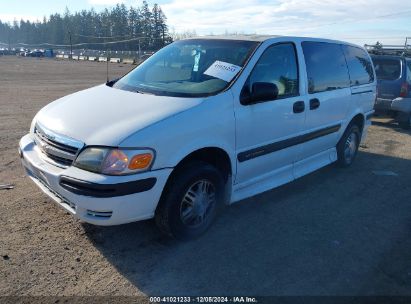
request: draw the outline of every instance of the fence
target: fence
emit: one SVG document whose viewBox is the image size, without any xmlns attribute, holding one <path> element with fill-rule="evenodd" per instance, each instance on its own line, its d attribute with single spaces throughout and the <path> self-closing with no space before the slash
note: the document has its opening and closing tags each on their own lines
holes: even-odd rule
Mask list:
<svg viewBox="0 0 411 304">
<path fill-rule="evenodd" d="M 44 49 L 52 49 L 55 57 L 59 59 L 87 60 L 92 61 L 101 61 L 118 62 L 135 63 L 143 60 L 152 55 L 157 50 L 142 50 L 142 41 L 145 39 L 156 39 L 149 37 L 137 37 L 124 40 L 111 41 L 107 42 L 89 42 L 73 44 L 59 45 L 47 43 L 33 44 L 18 43 L 10 45 L 0 41 L 0 56 L 3 47 L 3 54 L 14 54 L 26 56 L 33 50 L 40 51 L 44 54 Z M 114 49 L 118 49 L 130 42 L 135 42 L 135 50 L 111 50 Z M 105 39 L 108 37 L 101 37 Z"/>
</svg>

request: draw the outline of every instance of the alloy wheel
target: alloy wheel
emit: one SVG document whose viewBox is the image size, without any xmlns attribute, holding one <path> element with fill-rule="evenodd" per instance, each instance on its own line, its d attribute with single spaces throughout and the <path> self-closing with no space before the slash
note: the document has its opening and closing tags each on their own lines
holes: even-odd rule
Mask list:
<svg viewBox="0 0 411 304">
<path fill-rule="evenodd" d="M 200 226 L 207 221 L 216 203 L 216 191 L 215 187 L 211 181 L 207 180 L 200 180 L 191 185 L 188 189 L 183 197 L 180 207 L 180 218 L 184 225 L 194 228 Z"/>
<path fill-rule="evenodd" d="M 357 150 L 357 145 L 358 139 L 356 133 L 352 132 L 347 138 L 346 143 L 345 141 L 344 156 L 346 161 L 349 165 L 352 162 Z"/>
</svg>

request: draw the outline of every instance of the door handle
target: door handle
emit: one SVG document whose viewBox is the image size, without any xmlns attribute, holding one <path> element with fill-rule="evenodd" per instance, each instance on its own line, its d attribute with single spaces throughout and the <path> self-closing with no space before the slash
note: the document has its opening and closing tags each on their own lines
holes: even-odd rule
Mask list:
<svg viewBox="0 0 411 304">
<path fill-rule="evenodd" d="M 293 104 L 293 112 L 295 113 L 299 113 L 304 112 L 305 108 L 305 104 L 304 101 L 298 101 Z"/>
<path fill-rule="evenodd" d="M 315 98 L 311 99 L 310 100 L 310 110 L 314 110 L 320 107 L 320 103 L 319 99 Z"/>
</svg>

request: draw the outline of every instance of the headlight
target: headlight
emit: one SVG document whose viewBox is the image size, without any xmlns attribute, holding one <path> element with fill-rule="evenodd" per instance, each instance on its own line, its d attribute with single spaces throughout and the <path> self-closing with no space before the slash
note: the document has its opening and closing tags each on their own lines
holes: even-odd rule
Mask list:
<svg viewBox="0 0 411 304">
<path fill-rule="evenodd" d="M 90 147 L 82 151 L 74 162 L 74 166 L 88 171 L 110 175 L 123 175 L 132 174 L 148 170 L 153 162 L 154 156 L 154 151 L 147 149 L 142 150 L 110 148 L 98 147 Z"/>
</svg>

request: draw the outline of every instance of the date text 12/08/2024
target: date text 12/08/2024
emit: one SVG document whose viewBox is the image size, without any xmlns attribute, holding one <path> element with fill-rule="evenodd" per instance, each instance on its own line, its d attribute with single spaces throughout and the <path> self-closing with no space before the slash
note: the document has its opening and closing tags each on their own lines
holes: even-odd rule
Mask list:
<svg viewBox="0 0 411 304">
<path fill-rule="evenodd" d="M 150 297 L 149 299 L 150 303 L 258 303 L 258 300 L 254 297 L 247 297 L 241 296 L 235 297 L 236 296 L 232 297 Z"/>
</svg>

